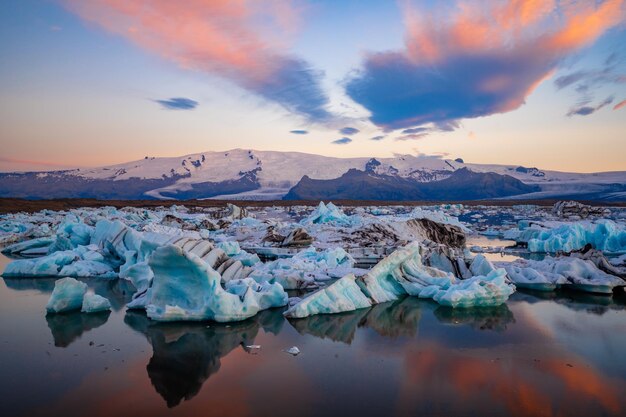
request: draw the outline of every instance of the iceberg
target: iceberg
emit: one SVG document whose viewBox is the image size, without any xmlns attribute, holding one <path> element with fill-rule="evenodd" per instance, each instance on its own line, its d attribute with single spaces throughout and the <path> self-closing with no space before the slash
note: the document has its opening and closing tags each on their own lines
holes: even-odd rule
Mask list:
<svg viewBox="0 0 626 417">
<path fill-rule="evenodd" d="M 415 207 L 408 216 L 414 219 L 426 219 L 436 223 L 445 224 L 455 226 L 461 229 L 462 231 L 467 233 L 471 231 L 469 228 L 459 221 L 457 217 L 449 215 L 442 211 L 437 211 L 429 210 L 419 207 Z"/>
<path fill-rule="evenodd" d="M 317 282 L 341 277 L 349 273 L 363 274 L 354 268 L 354 260 L 343 248 L 331 248 L 319 251 L 311 247 L 301 251 L 291 258 L 280 259 L 256 266 L 249 276 L 258 282 L 267 281 L 271 283 L 277 282 L 285 289 L 293 289 L 314 288 L 318 286 Z"/>
<path fill-rule="evenodd" d="M 331 223 L 335 225 L 346 226 L 350 226 L 352 223 L 351 219 L 330 201 L 327 205 L 321 200 L 316 209 L 306 218 L 301 221 L 301 225 L 307 225 L 325 223 Z"/>
<path fill-rule="evenodd" d="M 149 259 L 148 263 L 154 274 L 146 305 L 147 316 L 155 321 L 211 320 L 222 322 L 240 321 L 255 315 L 264 308 L 279 307 L 286 305 L 288 298 L 280 284 L 269 284 L 256 288 L 249 286 L 244 289 L 232 283 L 234 294 L 225 290 L 221 287 L 222 276 L 199 257 L 171 244 L 156 249 Z"/>
<path fill-rule="evenodd" d="M 20 259 L 12 261 L 7 265 L 3 274 L 4 277 L 17 277 L 21 276 L 40 277 L 52 277 L 59 276 L 62 268 L 80 259 L 80 256 L 71 249 L 66 251 L 60 251 L 44 257 L 31 259 Z"/>
<path fill-rule="evenodd" d="M 41 237 L 39 238 L 32 239 L 10 245 L 2 249 L 2 253 L 4 254 L 16 256 L 25 256 L 37 253 L 44 255 L 48 253 L 48 247 L 55 242 L 55 238 L 51 237 Z"/>
<path fill-rule="evenodd" d="M 503 269 L 496 269 L 483 276 L 481 275 L 470 278 L 437 290 L 432 294 L 432 298 L 441 305 L 455 308 L 462 307 L 485 307 L 498 306 L 502 304 L 507 300 L 509 296 L 515 292 L 515 287 L 507 282 L 506 271 Z"/>
<path fill-rule="evenodd" d="M 502 305 L 515 290 L 515 286 L 508 281 L 506 271 L 501 268 L 495 268 L 485 257 L 477 257 L 470 266 L 471 270 L 481 274 L 462 280 L 457 279 L 454 274 L 423 264 L 420 243 L 414 242 L 405 247 L 397 250 L 381 261 L 365 275 L 359 278 L 349 275 L 345 276 L 327 288 L 322 289 L 290 306 L 285 315 L 289 317 L 306 317 L 311 315 L 352 311 L 359 308 L 367 307 L 367 303 L 377 304 L 396 300 L 406 295 L 432 299 L 441 305 L 452 307 L 477 307 Z M 360 289 L 360 295 L 355 289 Z"/>
<path fill-rule="evenodd" d="M 97 294 L 91 293 L 86 293 L 83 298 L 81 312 L 86 313 L 94 313 L 106 311 L 111 311 L 111 304 L 108 299 Z"/>
<path fill-rule="evenodd" d="M 486 276 L 497 268 L 493 265 L 484 255 L 480 254 L 475 256 L 470 265 L 469 269 L 472 275 L 475 276 L 482 275 Z"/>
<path fill-rule="evenodd" d="M 236 241 L 222 241 L 217 244 L 217 247 L 221 249 L 229 256 L 233 256 L 238 254 L 242 251 L 241 250 L 239 243 Z"/>
<path fill-rule="evenodd" d="M 570 223 L 556 222 L 534 223 L 527 225 L 521 223 L 518 231 L 506 233 L 505 237 L 514 237 L 517 242 L 527 243 L 530 252 L 543 253 L 569 252 L 581 249 L 589 244 L 595 249 L 605 252 L 614 253 L 621 253 L 626 252 L 626 228 L 623 224 L 604 219 L 595 221 L 581 221 Z"/>
<path fill-rule="evenodd" d="M 61 313 L 76 310 L 80 310 L 83 304 L 83 298 L 87 290 L 87 285 L 75 279 L 67 277 L 56 281 L 50 298 L 46 306 L 46 310 L 50 313 Z"/>
<path fill-rule="evenodd" d="M 343 277 L 322 290 L 318 291 L 289 308 L 284 314 L 288 318 L 302 318 L 318 314 L 328 314 L 352 311 L 363 308 L 371 307 L 372 304 L 370 300 L 361 290 L 355 281 L 356 277 L 350 274 Z"/>
<path fill-rule="evenodd" d="M 504 267 L 513 282 L 519 287 L 545 291 L 551 291 L 563 286 L 568 286 L 572 288 L 588 292 L 597 293 L 612 294 L 614 288 L 620 286 L 626 286 L 626 281 L 616 276 L 607 273 L 601 270 L 591 261 L 572 256 L 563 256 L 559 257 L 546 257 L 543 261 L 525 260 L 518 260 Z"/>
</svg>

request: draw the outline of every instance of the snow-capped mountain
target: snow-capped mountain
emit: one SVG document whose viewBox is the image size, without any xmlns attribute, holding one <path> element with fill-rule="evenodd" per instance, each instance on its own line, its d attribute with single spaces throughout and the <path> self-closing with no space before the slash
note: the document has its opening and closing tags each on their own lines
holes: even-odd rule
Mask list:
<svg viewBox="0 0 626 417">
<path fill-rule="evenodd" d="M 389 158 L 337 158 L 303 153 L 236 149 L 222 152 L 207 152 L 179 157 L 156 158 L 149 157 L 136 161 L 110 166 L 95 168 L 44 172 L 0 174 L 0 197 L 49 198 L 158 199 L 219 198 L 238 199 L 252 199 L 313 198 L 360 198 L 352 192 L 343 191 L 357 189 L 356 184 L 366 184 L 368 190 L 378 190 L 373 196 L 379 195 L 379 199 L 407 200 L 412 199 L 438 200 L 442 199 L 521 198 L 555 198 L 568 197 L 586 199 L 626 200 L 626 172 L 611 172 L 588 174 L 556 172 L 518 166 L 467 164 L 460 159 L 452 160 L 426 156 L 399 155 Z"/>
</svg>

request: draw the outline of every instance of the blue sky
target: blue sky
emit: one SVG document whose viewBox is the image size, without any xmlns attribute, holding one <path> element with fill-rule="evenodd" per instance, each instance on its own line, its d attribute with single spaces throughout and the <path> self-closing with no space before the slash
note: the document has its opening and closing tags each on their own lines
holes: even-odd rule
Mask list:
<svg viewBox="0 0 626 417">
<path fill-rule="evenodd" d="M 625 0 L 579 1 L 576 7 L 563 7 L 552 1 L 499 0 L 466 2 L 390 1 L 245 1 L 193 0 L 185 9 L 164 0 L 117 1 L 113 0 L 4 0 L 0 5 L 0 132 L 3 148 L 0 171 L 104 165 L 152 156 L 173 156 L 198 152 L 236 148 L 308 152 L 333 156 L 390 156 L 396 153 L 425 153 L 483 163 L 503 163 L 573 171 L 626 170 L 626 107 L 618 106 L 626 97 Z M 345 133 L 348 126 L 359 132 Z"/>
</svg>

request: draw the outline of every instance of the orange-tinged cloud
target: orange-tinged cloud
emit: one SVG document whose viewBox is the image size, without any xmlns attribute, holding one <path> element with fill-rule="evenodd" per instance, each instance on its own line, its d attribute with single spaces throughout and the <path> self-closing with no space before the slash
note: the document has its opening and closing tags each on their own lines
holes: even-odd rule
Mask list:
<svg viewBox="0 0 626 417">
<path fill-rule="evenodd" d="M 61 0 L 70 11 L 112 33 L 123 36 L 139 47 L 177 64 L 182 68 L 214 74 L 232 81 L 244 88 L 282 105 L 288 109 L 314 119 L 320 119 L 328 116 L 324 109 L 327 99 L 318 82 L 319 73 L 313 72 L 305 62 L 288 54 L 286 41 L 298 25 L 298 11 L 289 0 L 270 0 L 262 2 L 247 0 L 187 0 L 183 2 L 168 0 Z"/>
<path fill-rule="evenodd" d="M 436 2 L 433 10 L 420 9 L 409 3 L 405 3 L 406 50 L 368 55 L 364 69 L 347 83 L 348 95 L 371 112 L 374 123 L 388 130 L 508 112 L 519 108 L 542 81 L 551 76 L 564 58 L 593 43 L 608 30 L 626 21 L 626 0 L 583 1 L 527 0 L 460 1 L 454 2 Z"/>
<path fill-rule="evenodd" d="M 280 27 L 263 28 L 254 20 L 260 17 L 246 0 L 187 0 L 182 4 L 176 1 L 162 0 L 141 0 L 137 1 L 117 0 L 66 0 L 68 8 L 83 18 L 99 25 L 109 31 L 123 36 L 140 46 L 188 68 L 224 72 L 235 71 L 246 77 L 251 77 L 251 81 L 261 80 L 271 75 L 273 63 L 271 57 L 274 51 L 268 35 L 262 31 L 281 29 Z"/>
<path fill-rule="evenodd" d="M 570 11 L 565 9 L 566 22 L 565 26 L 554 35 L 550 41 L 549 46 L 556 49 L 571 50 L 585 45 L 595 40 L 608 29 L 618 24 L 623 20 L 625 3 L 623 0 L 605 0 L 603 3 L 596 7 L 590 2 L 582 7 L 576 7 L 576 11 Z"/>
<path fill-rule="evenodd" d="M 613 107 L 613 110 L 617 110 L 626 107 L 626 99 L 618 103 Z"/>
<path fill-rule="evenodd" d="M 564 54 L 593 42 L 608 29 L 624 21 L 626 2 L 622 0 L 606 0 L 598 5 L 594 2 L 570 3 L 556 4 L 554 0 L 508 0 L 491 2 L 471 1 L 460 1 L 447 18 L 435 13 L 415 10 L 411 5 L 406 7 L 407 42 L 407 50 L 414 60 L 425 60 L 434 61 L 459 53 L 485 53 L 491 50 L 504 49 L 515 49 L 533 43 L 538 49 L 538 54 L 550 49 L 552 53 L 560 53 Z"/>
</svg>

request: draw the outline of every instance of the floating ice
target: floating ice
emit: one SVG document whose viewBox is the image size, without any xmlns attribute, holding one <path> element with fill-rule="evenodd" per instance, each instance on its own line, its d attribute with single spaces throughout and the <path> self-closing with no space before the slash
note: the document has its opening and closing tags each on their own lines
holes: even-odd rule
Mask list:
<svg viewBox="0 0 626 417">
<path fill-rule="evenodd" d="M 346 274 L 359 271 L 354 269 L 354 260 L 343 248 L 331 248 L 319 251 L 312 247 L 298 253 L 291 258 L 280 259 L 256 266 L 249 276 L 259 282 L 266 281 L 279 283 L 286 289 L 293 289 L 317 287 L 316 281 L 323 281 L 341 277 Z"/>
<path fill-rule="evenodd" d="M 80 245 L 88 245 L 94 232 L 94 228 L 83 223 L 69 221 L 59 225 L 56 234 L 55 242 L 51 246 L 49 251 L 52 252 L 64 250 L 70 250 L 75 248 Z"/>
<path fill-rule="evenodd" d="M 432 294 L 432 298 L 438 303 L 445 306 L 454 307 L 497 306 L 505 302 L 511 294 L 515 293 L 515 287 L 507 282 L 505 269 L 497 269 L 491 271 L 485 276 L 477 276 L 464 280 L 460 280 L 455 283 L 437 290 Z M 426 294 L 421 294 L 420 297 L 426 297 Z"/>
<path fill-rule="evenodd" d="M 316 209 L 306 218 L 301 221 L 301 224 L 306 225 L 324 223 L 331 223 L 338 225 L 350 226 L 352 223 L 350 218 L 331 202 L 327 204 L 321 201 L 320 202 Z"/>
<path fill-rule="evenodd" d="M 505 234 L 505 238 L 511 237 L 520 242 L 527 243 L 530 252 L 546 253 L 567 252 L 581 249 L 589 243 L 593 248 L 605 252 L 621 253 L 626 251 L 626 229 L 623 224 L 617 223 L 611 220 L 598 220 L 596 221 L 582 221 L 570 223 L 554 222 L 535 223 L 521 222 L 519 229 Z"/>
<path fill-rule="evenodd" d="M 54 289 L 46 306 L 46 310 L 51 313 L 61 313 L 81 309 L 83 302 L 83 298 L 87 289 L 87 285 L 75 279 L 67 277 L 56 281 Z"/>
<path fill-rule="evenodd" d="M 347 275 L 327 288 L 321 290 L 301 300 L 290 307 L 285 314 L 289 317 L 305 317 L 316 314 L 344 312 L 366 307 L 366 300 L 374 304 L 396 300 L 405 295 L 418 296 L 422 298 L 432 298 L 441 305 L 453 307 L 496 306 L 504 303 L 515 290 L 515 286 L 509 283 L 504 269 L 497 269 L 483 257 L 477 257 L 469 268 L 481 274 L 464 280 L 459 280 L 450 272 L 446 272 L 423 264 L 419 244 L 415 242 L 395 251 L 381 261 L 360 279 Z M 363 297 L 355 292 L 355 286 L 359 289 Z"/>
<path fill-rule="evenodd" d="M 60 272 L 64 266 L 68 265 L 80 259 L 78 254 L 71 250 L 60 251 L 44 257 L 32 259 L 20 259 L 10 262 L 6 267 L 2 276 L 9 277 L 29 276 L 34 277 L 52 277 L 59 276 Z"/>
<path fill-rule="evenodd" d="M 415 207 L 408 216 L 415 219 L 427 219 L 439 223 L 452 225 L 460 228 L 466 233 L 471 231 L 464 224 L 459 221 L 457 217 L 449 215 L 442 211 L 429 210 L 419 207 Z"/>
<path fill-rule="evenodd" d="M 356 277 L 350 274 L 343 277 L 324 289 L 318 291 L 294 305 L 284 313 L 286 317 L 295 318 L 301 318 L 313 315 L 345 312 L 370 307 L 372 302 L 365 296 L 355 281 Z"/>
<path fill-rule="evenodd" d="M 290 354 L 294 356 L 297 356 L 300 352 L 299 348 L 295 346 L 292 347 L 288 349 L 284 350 L 285 352 Z"/>
<path fill-rule="evenodd" d="M 86 293 L 83 298 L 81 312 L 88 313 L 95 313 L 105 311 L 110 311 L 111 307 L 111 304 L 108 299 L 97 294 L 91 293 Z"/>
<path fill-rule="evenodd" d="M 589 292 L 610 294 L 616 286 L 626 286 L 626 281 L 616 276 L 608 274 L 597 267 L 592 261 L 571 256 L 555 257 L 546 257 L 543 261 L 526 260 L 520 259 L 504 267 L 514 283 L 519 286 L 538 290 L 551 291 L 561 286 L 568 285 L 580 290 Z"/>
<path fill-rule="evenodd" d="M 23 256 L 37 253 L 44 255 L 48 253 L 48 247 L 55 242 L 55 238 L 51 237 L 41 237 L 39 238 L 32 239 L 25 241 L 16 243 L 8 246 L 2 249 L 2 253 L 12 255 L 18 255 Z"/>
<path fill-rule="evenodd" d="M 469 269 L 473 276 L 483 275 L 487 275 L 496 269 L 492 263 L 483 255 L 479 254 L 480 255 L 475 256 L 470 265 Z"/>
<path fill-rule="evenodd" d="M 149 264 L 154 274 L 146 310 L 149 318 L 160 321 L 201 320 L 214 320 L 220 322 L 239 321 L 253 316 L 265 307 L 279 307 L 287 304 L 287 295 L 279 284 L 269 284 L 261 288 L 259 292 L 249 286 L 238 294 L 228 292 L 222 288 L 220 275 L 205 262 L 197 256 L 172 245 L 167 245 L 156 250 L 149 259 Z"/>
<path fill-rule="evenodd" d="M 222 241 L 217 244 L 217 247 L 221 249 L 229 256 L 233 256 L 238 254 L 242 251 L 241 250 L 239 243 L 236 241 Z"/>
</svg>

